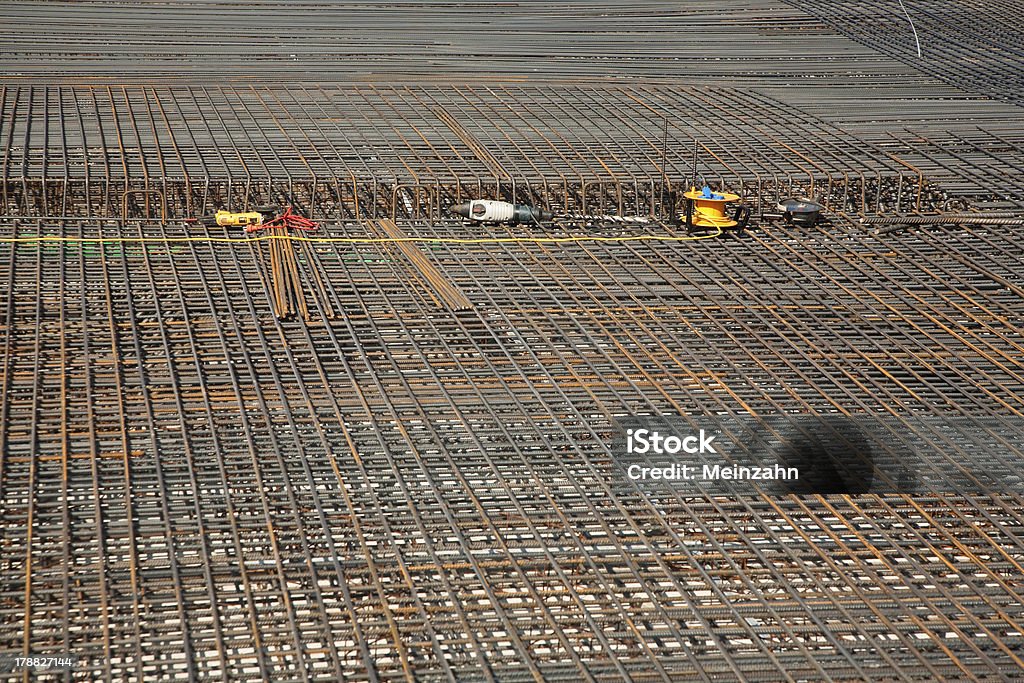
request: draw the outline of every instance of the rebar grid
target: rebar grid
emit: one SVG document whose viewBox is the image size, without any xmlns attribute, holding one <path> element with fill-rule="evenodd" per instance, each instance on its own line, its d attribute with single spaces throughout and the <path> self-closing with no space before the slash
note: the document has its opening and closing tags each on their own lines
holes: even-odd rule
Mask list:
<svg viewBox="0 0 1024 683">
<path fill-rule="evenodd" d="M 540 204 L 562 213 L 664 216 L 680 206 L 666 205 L 694 176 L 743 193 L 760 208 L 790 194 L 814 194 L 832 208 L 862 212 L 913 210 L 932 200 L 923 175 L 885 151 L 763 94 L 722 88 L 542 86 L 319 86 L 101 87 L 0 86 L 0 139 L 4 141 L 2 201 L 8 215 L 108 217 L 187 217 L 222 207 L 239 208 L 286 199 L 310 213 L 342 218 L 443 218 L 449 204 L 483 196 Z M 698 142 L 697 169 L 692 166 L 694 138 Z"/>
<path fill-rule="evenodd" d="M 988 125 L 984 127 L 977 126 L 956 131 L 936 130 L 925 133 L 911 129 L 890 132 L 884 148 L 921 171 L 941 189 L 947 198 L 954 200 L 969 197 L 976 206 L 991 210 L 1024 208 L 1024 184 L 1020 181 L 1024 174 L 1024 136 L 1019 125 L 1007 124 L 1000 126 Z"/>
<path fill-rule="evenodd" d="M 905 0 L 906 15 L 898 2 L 891 0 L 859 0 L 855 2 L 834 3 L 821 0 L 786 0 L 788 4 L 818 18 L 830 28 L 875 51 L 892 57 L 931 77 L 953 85 L 961 91 L 982 93 L 998 99 L 1020 103 L 1024 97 L 1024 24 L 1018 3 L 1007 1 L 976 3 L 934 3 Z M 916 36 L 920 43 L 920 56 Z"/>
<path fill-rule="evenodd" d="M 501 81 L 573 79 L 601 82 L 611 78 L 714 81 L 725 79 L 749 86 L 790 77 L 837 85 L 919 80 L 913 69 L 856 44 L 807 14 L 782 3 L 766 3 L 755 0 L 726 0 L 689 2 L 594 0 L 569 6 L 556 2 L 504 3 L 295 2 L 288 0 L 265 0 L 258 4 L 220 0 L 202 0 L 183 5 L 149 1 L 128 4 L 99 0 L 87 3 L 17 1 L 0 3 L 6 26 L 0 69 L 23 82 L 127 82 L 203 84 L 248 81 L 276 82 L 429 81 L 488 83 Z"/>
<path fill-rule="evenodd" d="M 308 322 L 277 317 L 265 243 L 0 243 L 6 288 L 0 414 L 0 514 L 5 530 L 0 559 L 5 612 L 0 638 L 6 650 L 73 653 L 84 661 L 81 679 L 164 676 L 272 680 L 405 679 L 665 680 L 739 676 L 749 680 L 853 678 L 947 679 L 1012 677 L 1021 665 L 1022 516 L 1019 496 L 951 491 L 928 496 L 686 498 L 645 494 L 615 475 L 608 450 L 614 415 L 881 410 L 901 421 L 920 415 L 1020 416 L 1024 393 L 1020 230 L 946 229 L 873 239 L 843 220 L 812 230 L 758 230 L 743 238 L 682 243 L 420 244 L 420 251 L 473 306 L 457 313 L 437 305 L 415 261 L 388 245 L 311 244 L 295 256 L 306 289 L 315 271 L 323 287 Z M 4 236 L 174 237 L 183 229 L 146 222 L 6 220 Z M 452 223 L 402 222 L 405 236 L 463 237 L 484 231 Z M 364 223 L 330 224 L 331 236 L 373 236 L 380 231 Z M 618 235 L 638 227 L 604 226 L 598 234 Z M 315 315 L 320 296 L 337 315 Z M 537 227 L 492 234 L 537 235 Z M 560 223 L 543 235 L 580 230 Z"/>
<path fill-rule="evenodd" d="M 1 2 L 0 169 L 0 574 L 0 653 L 72 655 L 80 661 L 70 680 L 965 680 L 1013 680 L 1024 670 L 1024 506 L 1012 489 L 982 495 L 958 478 L 926 495 L 689 497 L 633 487 L 613 464 L 614 419 L 634 415 L 740 416 L 803 413 L 882 414 L 932 448 L 952 473 L 972 462 L 942 431 L 923 427 L 922 415 L 1015 423 L 1024 406 L 1024 252 L 1019 225 L 893 224 L 893 213 L 997 211 L 1019 219 L 1024 150 L 1018 118 L 1020 21 L 1013 2 L 970 4 L 969 14 L 907 0 L 926 55 L 918 60 L 897 3 L 632 2 L 457 4 L 236 2 Z M 465 244 L 428 238 L 680 235 L 665 219 L 690 175 L 695 136 L 700 176 L 741 193 L 755 209 L 751 231 L 704 241 Z M 426 238 L 416 243 L 206 242 L 225 233 L 180 219 L 269 203 L 290 203 L 322 223 L 324 237 Z M 447 207 L 474 196 L 541 204 L 560 215 L 551 225 L 499 228 L 448 222 Z M 782 195 L 817 195 L 830 210 L 816 229 L 784 228 L 763 218 Z M 876 214 L 884 229 L 861 225 L 854 214 Z M 71 240 L 11 243 L 43 234 Z"/>
</svg>

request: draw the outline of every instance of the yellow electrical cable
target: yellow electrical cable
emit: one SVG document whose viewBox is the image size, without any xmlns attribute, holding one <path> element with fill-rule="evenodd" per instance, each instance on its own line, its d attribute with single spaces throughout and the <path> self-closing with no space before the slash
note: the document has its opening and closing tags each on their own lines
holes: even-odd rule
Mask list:
<svg viewBox="0 0 1024 683">
<path fill-rule="evenodd" d="M 179 237 L 133 237 L 99 238 L 68 237 L 53 235 L 22 237 L 0 238 L 0 244 L 56 242 L 80 244 L 191 243 L 197 242 L 241 244 L 275 240 L 285 240 L 316 243 L 371 244 L 394 243 L 449 244 L 547 244 L 588 242 L 633 242 L 640 241 L 675 242 L 696 241 L 718 237 L 723 234 L 722 228 L 716 228 L 716 232 L 698 236 L 642 235 L 612 237 L 596 236 L 554 237 L 520 237 L 440 238 L 420 237 L 386 238 L 330 237 L 308 237 L 293 235 L 263 235 L 251 237 L 228 238 L 199 236 Z"/>
</svg>

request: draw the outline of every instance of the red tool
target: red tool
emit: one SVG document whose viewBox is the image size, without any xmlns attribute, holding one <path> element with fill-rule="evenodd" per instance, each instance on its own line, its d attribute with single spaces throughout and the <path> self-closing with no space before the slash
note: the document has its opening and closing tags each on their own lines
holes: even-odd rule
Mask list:
<svg viewBox="0 0 1024 683">
<path fill-rule="evenodd" d="M 247 226 L 245 231 L 248 233 L 256 232 L 265 229 L 279 229 L 309 231 L 315 230 L 319 227 L 318 223 L 293 212 L 293 208 L 289 205 L 282 214 L 269 220 L 265 220 L 261 223 Z"/>
</svg>

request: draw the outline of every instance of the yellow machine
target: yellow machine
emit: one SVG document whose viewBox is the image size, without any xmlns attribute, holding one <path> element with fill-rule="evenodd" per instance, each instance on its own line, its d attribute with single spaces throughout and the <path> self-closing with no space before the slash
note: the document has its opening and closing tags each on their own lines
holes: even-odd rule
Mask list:
<svg viewBox="0 0 1024 683">
<path fill-rule="evenodd" d="M 215 213 L 214 220 L 215 224 L 219 226 L 230 227 L 244 227 L 263 224 L 264 216 L 262 213 L 254 211 L 248 212 L 232 212 L 220 210 Z"/>
<path fill-rule="evenodd" d="M 217 210 L 215 214 L 192 220 L 200 222 L 207 227 L 215 227 L 244 228 L 249 231 L 257 229 L 276 215 L 277 207 L 270 205 L 266 206 L 258 206 L 249 211 L 238 212 L 223 210 Z"/>
<path fill-rule="evenodd" d="M 686 200 L 685 218 L 687 227 L 701 227 L 725 229 L 735 227 L 745 227 L 749 218 L 749 208 L 740 204 L 732 218 L 726 214 L 726 204 L 741 200 L 738 195 L 727 192 L 713 192 L 706 185 L 701 191 L 693 187 L 682 195 Z"/>
</svg>

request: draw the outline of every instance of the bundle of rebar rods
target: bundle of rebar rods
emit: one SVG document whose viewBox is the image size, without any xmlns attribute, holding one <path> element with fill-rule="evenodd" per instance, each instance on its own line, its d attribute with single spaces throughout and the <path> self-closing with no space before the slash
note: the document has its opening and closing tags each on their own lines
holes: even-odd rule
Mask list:
<svg viewBox="0 0 1024 683">
<path fill-rule="evenodd" d="M 304 321 L 311 319 L 305 299 L 294 248 L 287 228 L 272 228 L 267 231 L 272 238 L 268 243 L 269 251 L 269 271 L 271 280 L 275 313 L 279 318 L 287 319 L 298 313 Z"/>
<path fill-rule="evenodd" d="M 411 243 L 409 239 L 391 219 L 382 219 L 376 222 L 380 234 L 407 258 L 417 277 L 423 283 L 426 294 L 439 306 L 444 306 L 453 311 L 465 310 L 471 308 L 472 304 L 465 294 L 451 283 L 424 254 L 418 246 Z"/>
</svg>

